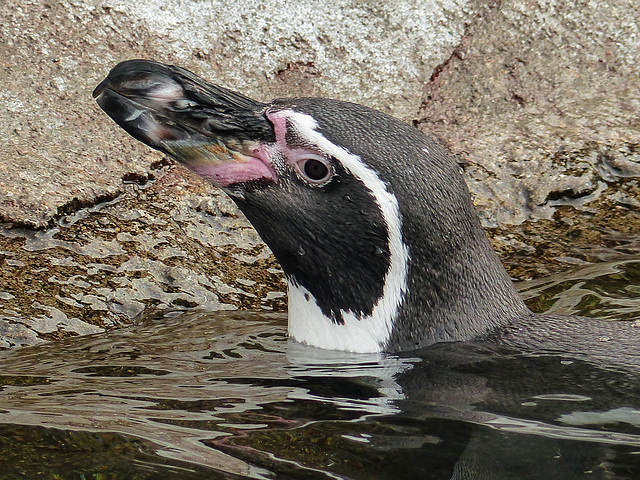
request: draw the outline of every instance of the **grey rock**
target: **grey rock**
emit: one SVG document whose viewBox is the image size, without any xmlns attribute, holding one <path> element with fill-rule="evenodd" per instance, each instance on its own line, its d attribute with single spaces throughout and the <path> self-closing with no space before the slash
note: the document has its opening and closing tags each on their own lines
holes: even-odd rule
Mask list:
<svg viewBox="0 0 640 480">
<path fill-rule="evenodd" d="M 640 175 L 640 4 L 633 0 L 561 2 L 530 2 L 513 0 L 498 2 L 476 2 L 477 17 L 451 58 L 438 69 L 427 86 L 420 114 L 420 127 L 439 136 L 464 161 L 468 182 L 486 225 L 494 227 L 506 223 L 518 224 L 528 219 L 550 218 L 558 204 L 576 200 L 591 201 L 604 190 L 603 183 Z"/>
</svg>

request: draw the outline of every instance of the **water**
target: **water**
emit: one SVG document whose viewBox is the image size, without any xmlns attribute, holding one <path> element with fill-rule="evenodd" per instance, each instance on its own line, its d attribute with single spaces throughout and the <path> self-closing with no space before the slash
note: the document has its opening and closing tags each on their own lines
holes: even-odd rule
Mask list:
<svg viewBox="0 0 640 480">
<path fill-rule="evenodd" d="M 151 318 L 132 328 L 0 352 L 0 479 L 227 479 L 250 478 L 316 479 L 640 479 L 640 376 L 637 372 L 580 361 L 558 355 L 521 354 L 482 344 L 438 345 L 413 355 L 358 355 L 324 351 L 296 344 L 286 338 L 286 318 L 279 314 L 190 311 Z M 535 309 L 629 319 L 640 317 L 640 260 L 627 258 L 619 261 L 590 266 L 580 271 L 520 286 L 527 300 Z"/>
</svg>

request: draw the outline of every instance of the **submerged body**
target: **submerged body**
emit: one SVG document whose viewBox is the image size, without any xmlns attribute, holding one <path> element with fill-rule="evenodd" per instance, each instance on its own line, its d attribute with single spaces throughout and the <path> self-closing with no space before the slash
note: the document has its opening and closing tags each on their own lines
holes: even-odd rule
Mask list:
<svg viewBox="0 0 640 480">
<path fill-rule="evenodd" d="M 244 213 L 279 260 L 289 283 L 289 334 L 298 341 L 322 348 L 357 352 L 406 351 L 443 341 L 492 340 L 520 348 L 561 350 L 575 355 L 593 349 L 606 356 L 629 358 L 630 363 L 640 354 L 640 332 L 627 323 L 531 314 L 521 300 L 481 226 L 459 168 L 451 154 L 430 137 L 387 115 L 355 104 L 320 98 L 279 99 L 265 104 L 203 81 L 184 69 L 136 59 L 116 66 L 94 93 L 101 107 L 130 134 L 152 147 L 164 151 L 226 191 Z"/>
</svg>

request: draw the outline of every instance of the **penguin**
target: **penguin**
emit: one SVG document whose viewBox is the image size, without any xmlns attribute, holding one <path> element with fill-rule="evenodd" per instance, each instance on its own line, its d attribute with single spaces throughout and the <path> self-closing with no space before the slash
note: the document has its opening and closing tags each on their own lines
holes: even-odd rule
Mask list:
<svg viewBox="0 0 640 480">
<path fill-rule="evenodd" d="M 440 342 L 490 341 L 526 349 L 566 349 L 578 353 L 593 348 L 607 357 L 611 343 L 597 342 L 604 337 L 617 344 L 617 348 L 639 356 L 640 335 L 630 322 L 609 322 L 576 317 L 533 314 L 523 303 L 481 225 L 459 167 L 452 154 L 435 139 L 387 114 L 353 103 L 324 98 L 285 98 L 263 103 L 226 88 L 209 83 L 185 69 L 148 60 L 129 60 L 116 65 L 93 93 L 100 107 L 129 134 L 155 149 L 164 152 L 225 191 L 231 197 L 275 255 L 288 281 L 288 328 L 291 338 L 314 347 L 363 353 L 412 351 Z"/>
</svg>

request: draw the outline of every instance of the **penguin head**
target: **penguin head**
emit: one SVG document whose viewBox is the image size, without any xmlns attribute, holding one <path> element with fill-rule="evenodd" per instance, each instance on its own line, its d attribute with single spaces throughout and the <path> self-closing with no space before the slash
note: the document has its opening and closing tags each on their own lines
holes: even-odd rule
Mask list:
<svg viewBox="0 0 640 480">
<path fill-rule="evenodd" d="M 520 308 L 505 285 L 506 274 L 492 252 L 476 216 L 468 192 L 455 161 L 436 141 L 397 119 L 360 105 L 322 98 L 279 99 L 265 104 L 205 81 L 181 68 L 144 60 L 134 60 L 118 64 L 93 93 L 102 109 L 132 136 L 168 154 L 228 193 L 271 249 L 284 270 L 289 286 L 289 333 L 295 339 L 317 347 L 362 352 L 411 349 L 439 341 L 473 338 L 491 329 L 501 312 L 474 313 L 495 300 L 485 289 L 488 283 L 502 283 L 498 303 L 508 297 L 511 310 Z"/>
</svg>

